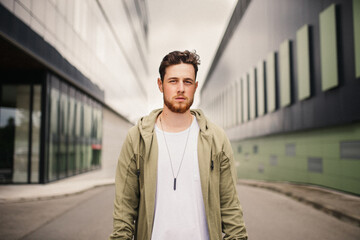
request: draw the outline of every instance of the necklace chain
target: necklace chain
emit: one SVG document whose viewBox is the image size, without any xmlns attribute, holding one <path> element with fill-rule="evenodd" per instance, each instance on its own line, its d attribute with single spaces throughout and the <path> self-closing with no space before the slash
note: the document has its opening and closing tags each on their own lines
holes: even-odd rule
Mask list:
<svg viewBox="0 0 360 240">
<path fill-rule="evenodd" d="M 169 158 L 171 166 L 172 173 L 174 180 L 174 192 L 176 189 L 176 180 L 179 174 L 183 161 L 185 153 L 185 152 L 187 145 L 190 131 L 191 127 L 191 124 L 188 130 L 188 132 L 184 149 L 181 160 L 180 165 L 177 172 L 176 176 L 175 176 L 173 168 L 173 164 L 171 158 L 170 153 L 167 142 L 165 136 L 164 129 L 162 123 L 161 117 L 158 119 L 160 120 L 160 124 L 162 129 L 163 135 Z"/>
</svg>

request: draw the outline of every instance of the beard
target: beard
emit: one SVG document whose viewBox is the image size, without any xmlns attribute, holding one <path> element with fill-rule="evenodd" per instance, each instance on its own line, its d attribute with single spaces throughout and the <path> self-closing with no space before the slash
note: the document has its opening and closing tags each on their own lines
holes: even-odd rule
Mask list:
<svg viewBox="0 0 360 240">
<path fill-rule="evenodd" d="M 170 101 L 167 100 L 164 95 L 163 100 L 164 98 L 164 103 L 169 109 L 171 111 L 175 113 L 184 113 L 188 110 L 189 110 L 191 106 L 193 103 L 193 98 L 189 99 L 186 101 L 180 103 L 176 102 L 174 103 Z"/>
</svg>

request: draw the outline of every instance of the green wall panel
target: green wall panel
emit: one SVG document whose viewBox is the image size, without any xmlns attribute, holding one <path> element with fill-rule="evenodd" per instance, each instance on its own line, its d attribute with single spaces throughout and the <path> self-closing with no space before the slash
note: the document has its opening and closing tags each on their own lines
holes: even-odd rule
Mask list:
<svg viewBox="0 0 360 240">
<path fill-rule="evenodd" d="M 336 29 L 336 5 L 332 4 L 322 12 L 321 12 L 319 17 L 320 23 L 320 41 L 321 63 L 321 72 L 322 90 L 325 91 L 332 88 L 338 86 L 338 65 Z"/>
<path fill-rule="evenodd" d="M 360 123 L 355 123 L 350 125 L 290 133 L 238 141 L 231 142 L 235 152 L 234 156 L 237 163 L 238 178 L 286 181 L 291 181 L 303 183 L 316 184 L 356 194 L 360 194 L 360 159 L 342 159 L 340 155 L 340 144 L 345 138 L 360 141 Z M 322 159 L 322 172 L 309 172 L 308 167 L 308 161 L 309 157 Z M 286 145 L 290 143 L 296 145 L 295 156 L 290 157 L 286 155 Z M 271 165 L 270 160 L 271 156 L 277 156 L 277 165 Z M 253 149 L 254 144 L 258 147 L 258 152 L 254 154 Z M 241 154 L 236 151 L 239 145 L 242 149 Z M 258 171 L 260 167 L 263 171 Z"/>
<path fill-rule="evenodd" d="M 244 76 L 242 78 L 242 84 L 243 108 L 243 121 L 246 122 L 249 120 L 249 97 L 248 80 L 248 74 L 244 74 Z"/>
<path fill-rule="evenodd" d="M 298 86 L 298 99 L 301 100 L 305 99 L 309 97 L 311 93 L 310 88 L 310 59 L 309 36 L 309 25 L 305 25 L 299 29 L 296 34 L 297 52 L 297 64 L 298 72 L 297 70 Z"/>
<path fill-rule="evenodd" d="M 255 80 L 256 72 L 255 68 L 252 68 L 249 73 L 249 104 L 250 110 L 249 108 L 250 118 L 251 120 L 255 119 L 256 115 L 256 84 Z"/>
<path fill-rule="evenodd" d="M 270 52 L 267 57 L 266 68 L 266 89 L 267 97 L 266 95 L 267 111 L 268 113 L 275 111 L 276 107 L 276 87 L 275 83 L 276 77 L 276 73 L 275 66 L 276 68 L 275 61 L 275 52 Z"/>
<path fill-rule="evenodd" d="M 259 116 L 263 116 L 265 113 L 265 89 L 264 85 L 265 81 L 264 76 L 265 78 L 264 71 L 264 61 L 260 61 L 257 65 L 257 79 L 256 77 L 257 83 L 257 115 Z"/>
<path fill-rule="evenodd" d="M 360 0 L 353 0 L 353 17 L 354 35 L 354 39 L 355 57 L 355 72 L 356 78 L 360 78 Z"/>
<path fill-rule="evenodd" d="M 290 40 L 286 40 L 280 45 L 279 54 L 279 59 L 280 75 L 279 73 L 280 81 L 280 106 L 282 107 L 289 106 L 291 103 L 291 70 L 290 49 L 290 44 L 291 44 Z"/>
</svg>

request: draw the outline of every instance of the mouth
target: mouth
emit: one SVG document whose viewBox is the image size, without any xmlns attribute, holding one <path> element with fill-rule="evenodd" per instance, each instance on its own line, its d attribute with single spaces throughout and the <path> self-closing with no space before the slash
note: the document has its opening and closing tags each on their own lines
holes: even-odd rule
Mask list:
<svg viewBox="0 0 360 240">
<path fill-rule="evenodd" d="M 186 98 L 184 97 L 176 97 L 175 100 L 181 102 L 186 100 Z"/>
</svg>

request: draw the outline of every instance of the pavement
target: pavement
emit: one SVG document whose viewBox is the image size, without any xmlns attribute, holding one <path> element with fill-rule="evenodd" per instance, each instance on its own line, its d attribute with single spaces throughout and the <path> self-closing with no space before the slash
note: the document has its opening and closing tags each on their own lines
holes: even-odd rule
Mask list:
<svg viewBox="0 0 360 240">
<path fill-rule="evenodd" d="M 299 184 L 287 182 L 275 182 L 255 180 L 250 180 L 240 179 L 238 184 L 267 189 L 287 196 L 318 209 L 339 219 L 360 227 L 360 196 L 353 195 L 318 186 L 303 184 Z M 114 178 L 112 173 L 106 172 L 99 170 L 95 170 L 90 172 L 78 175 L 61 180 L 46 184 L 22 184 L 0 185 L 0 204 L 4 203 L 21 202 L 34 201 L 57 198 L 63 197 L 84 192 L 92 188 L 114 184 Z"/>
<path fill-rule="evenodd" d="M 110 174 L 100 169 L 84 173 L 60 180 L 45 184 L 18 184 L 0 185 L 0 203 L 20 202 L 52 199 L 61 197 L 65 197 L 71 195 L 81 193 L 90 189 L 97 187 L 109 185 L 114 184 L 114 174 Z"/>
<path fill-rule="evenodd" d="M 360 227 L 360 196 L 358 196 L 342 192 L 314 185 L 292 183 L 288 182 L 278 182 L 254 180 L 248 180 L 242 179 L 237 183 L 241 184 L 256 187 L 267 189 L 287 196 L 313 207 L 339 219 Z"/>
</svg>

